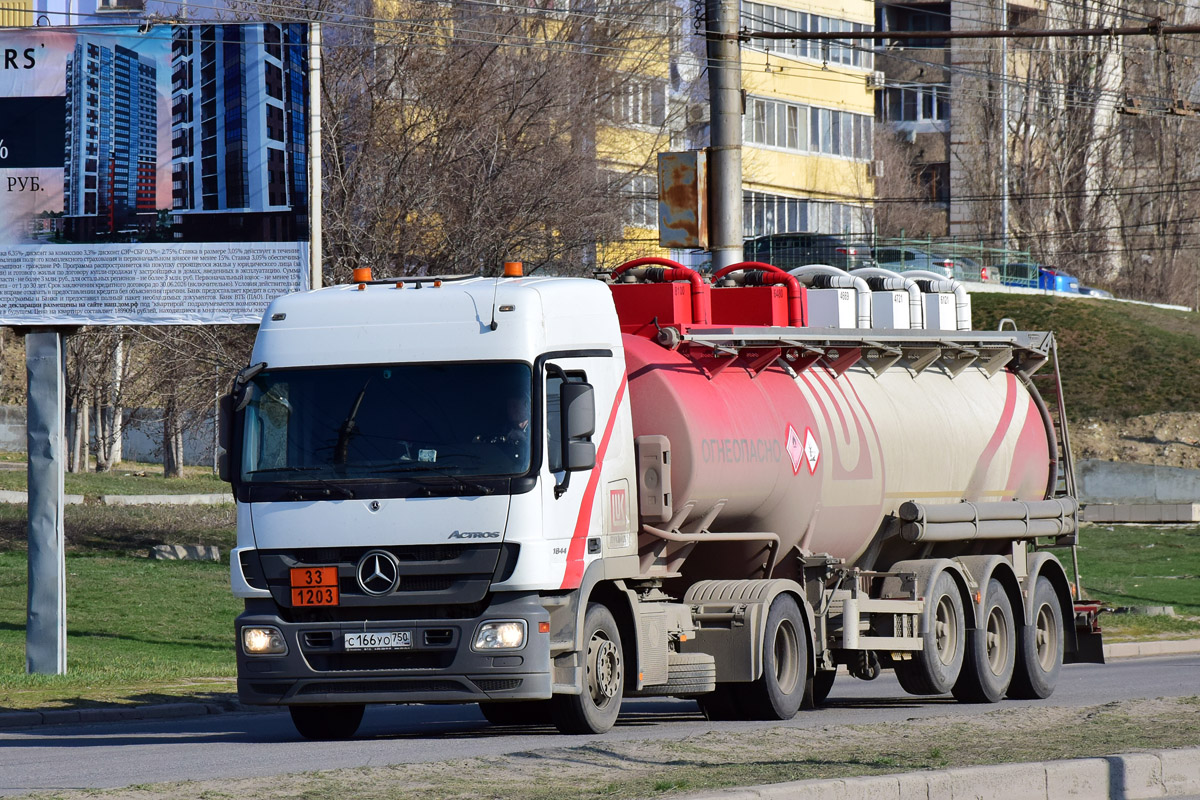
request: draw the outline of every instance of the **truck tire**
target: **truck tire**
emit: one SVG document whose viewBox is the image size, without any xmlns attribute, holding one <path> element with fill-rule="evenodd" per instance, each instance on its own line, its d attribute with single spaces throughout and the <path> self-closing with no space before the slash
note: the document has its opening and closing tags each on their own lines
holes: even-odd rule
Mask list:
<svg viewBox="0 0 1200 800">
<path fill-rule="evenodd" d="M 537 725 L 548 724 L 551 720 L 550 700 L 539 700 L 537 701 L 491 702 L 483 702 L 479 703 L 480 710 L 487 721 L 494 725 L 508 726 L 515 725 Z"/>
<path fill-rule="evenodd" d="M 824 670 L 819 670 L 814 675 L 812 679 L 812 705 L 815 707 L 823 705 L 827 699 L 835 682 L 836 671 Z"/>
<path fill-rule="evenodd" d="M 701 711 L 707 721 L 731 721 L 748 719 L 741 706 L 741 698 L 738 689 L 740 684 L 725 683 L 717 685 L 715 689 L 709 693 L 696 698 Z"/>
<path fill-rule="evenodd" d="M 1003 698 L 1013 678 L 1016 655 L 1016 631 L 1011 603 L 1001 583 L 993 578 L 988 582 L 982 610 L 982 625 L 968 634 L 967 648 L 961 673 L 952 690 L 954 697 L 964 703 L 995 703 Z"/>
<path fill-rule="evenodd" d="M 584 620 L 584 687 L 580 695 L 556 695 L 551 699 L 553 721 L 560 732 L 568 734 L 593 734 L 605 732 L 613 727 L 619 713 L 624 687 L 624 663 L 620 635 L 615 621 L 609 609 L 597 603 L 589 603 Z"/>
<path fill-rule="evenodd" d="M 1017 638 L 1016 664 L 1013 679 L 1008 691 L 1008 697 L 1019 699 L 1043 699 L 1049 697 L 1054 689 L 1063 663 L 1064 637 L 1062 610 L 1058 596 L 1048 578 L 1040 575 L 1035 583 L 1031 620 L 1030 624 L 1021 626 Z"/>
<path fill-rule="evenodd" d="M 793 718 L 801 707 L 808 677 L 808 662 L 804 620 L 794 596 L 784 593 L 774 599 L 768 612 L 762 647 L 763 673 L 759 679 L 739 687 L 742 708 L 750 719 L 773 720 L 785 720 Z"/>
<path fill-rule="evenodd" d="M 922 620 L 924 635 L 923 649 L 915 652 L 912 659 L 895 662 L 894 669 L 898 680 L 907 693 L 917 695 L 936 695 L 950 692 L 959 676 L 964 658 L 965 642 L 965 620 L 962 598 L 957 585 L 949 573 L 943 570 L 926 592 L 926 603 Z"/>
<path fill-rule="evenodd" d="M 338 740 L 351 738 L 358 729 L 364 714 L 365 704 L 346 704 L 344 705 L 293 705 L 288 707 L 295 728 L 304 738 L 314 740 Z"/>
</svg>

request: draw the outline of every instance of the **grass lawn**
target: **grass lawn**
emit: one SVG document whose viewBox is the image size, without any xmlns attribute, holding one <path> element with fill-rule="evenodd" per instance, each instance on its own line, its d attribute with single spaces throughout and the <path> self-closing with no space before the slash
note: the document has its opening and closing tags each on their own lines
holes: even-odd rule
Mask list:
<svg viewBox="0 0 1200 800">
<path fill-rule="evenodd" d="M 131 462 L 123 462 L 120 466 L 106 473 L 67 473 L 64 480 L 66 493 L 95 497 L 108 494 L 133 495 L 152 494 L 229 493 L 229 485 L 221 481 L 206 467 L 185 467 L 183 477 L 168 479 L 162 477 L 162 465 Z M 0 470 L 0 490 L 25 491 L 27 484 L 27 470 Z"/>
<path fill-rule="evenodd" d="M 148 548 L 156 544 L 203 545 L 217 545 L 224 553 L 236 542 L 235 511 L 233 504 L 176 506 L 135 506 L 69 505 L 64 508 L 64 528 L 69 551 L 97 554 L 130 554 L 145 555 Z M 25 550 L 27 537 L 27 507 L 23 504 L 0 504 L 0 551 Z"/>
<path fill-rule="evenodd" d="M 107 701 L 150 702 L 187 695 L 203 697 L 217 691 L 231 692 L 235 673 L 233 622 L 242 605 L 229 592 L 228 565 L 208 562 L 156 561 L 144 558 L 67 554 L 68 675 L 62 676 L 26 675 L 24 659 L 26 608 L 26 560 L 24 552 L 0 552 L 0 709 L 31 708 L 75 708 L 99 705 Z"/>
</svg>

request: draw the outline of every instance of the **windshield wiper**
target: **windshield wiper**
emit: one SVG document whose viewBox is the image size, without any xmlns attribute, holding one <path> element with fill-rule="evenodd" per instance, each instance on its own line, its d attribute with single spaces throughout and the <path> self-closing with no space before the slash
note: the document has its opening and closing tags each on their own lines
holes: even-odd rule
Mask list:
<svg viewBox="0 0 1200 800">
<path fill-rule="evenodd" d="M 333 464 L 344 465 L 348 462 L 349 445 L 351 437 L 356 432 L 356 418 L 371 380 L 369 377 L 364 384 L 347 416 L 340 426 L 334 452 Z"/>
<path fill-rule="evenodd" d="M 333 481 L 317 477 L 308 477 L 299 482 L 316 484 L 322 487 L 326 495 L 336 494 L 346 499 L 351 499 L 355 497 L 355 493 L 350 489 Z M 247 471 L 245 475 L 255 475 L 279 472 L 310 472 L 323 468 L 316 466 L 283 466 Z M 300 488 L 294 485 L 298 482 L 290 481 L 285 483 L 292 489 L 293 494 L 300 494 Z"/>
<path fill-rule="evenodd" d="M 428 466 L 429 462 L 418 462 L 410 465 L 394 467 L 377 471 L 386 474 L 397 474 L 421 472 L 429 472 L 452 481 L 459 491 L 470 489 L 485 495 L 493 494 L 495 490 L 478 482 L 465 480 L 460 476 L 432 467 Z"/>
</svg>

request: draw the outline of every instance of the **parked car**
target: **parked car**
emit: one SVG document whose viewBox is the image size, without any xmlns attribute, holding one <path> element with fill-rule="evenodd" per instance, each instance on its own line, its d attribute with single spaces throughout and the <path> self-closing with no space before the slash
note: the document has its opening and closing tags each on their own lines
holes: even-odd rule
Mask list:
<svg viewBox="0 0 1200 800">
<path fill-rule="evenodd" d="M 803 232 L 792 232 L 767 235 L 746 241 L 744 245 L 744 258 L 749 261 L 765 262 L 786 270 L 811 264 L 825 264 L 847 270 L 875 266 L 868 243 L 835 235 Z"/>
<path fill-rule="evenodd" d="M 958 281 L 987 282 L 993 280 L 993 272 L 973 258 L 965 256 L 952 256 L 934 253 L 935 262 L 939 260 L 948 260 L 953 262 L 953 277 Z"/>
<path fill-rule="evenodd" d="M 876 266 L 897 272 L 903 272 L 915 270 L 925 270 L 944 275 L 948 278 L 958 279 L 955 262 L 952 258 L 942 255 L 934 255 L 922 250 L 912 248 L 887 247 L 876 249 L 874 253 Z"/>
<path fill-rule="evenodd" d="M 1005 285 L 1022 286 L 1047 290 L 1076 293 L 1080 292 L 1078 279 L 1052 267 L 1033 263 L 1010 263 L 1000 266 L 1001 282 Z"/>
<path fill-rule="evenodd" d="M 1080 285 L 1078 289 L 1080 293 L 1089 296 L 1100 299 L 1113 299 L 1113 294 L 1106 290 L 1094 287 Z"/>
</svg>

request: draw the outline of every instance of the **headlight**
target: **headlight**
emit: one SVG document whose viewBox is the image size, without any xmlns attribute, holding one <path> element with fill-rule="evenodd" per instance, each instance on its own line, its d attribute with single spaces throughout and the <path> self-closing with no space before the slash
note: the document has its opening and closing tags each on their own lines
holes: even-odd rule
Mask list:
<svg viewBox="0 0 1200 800">
<path fill-rule="evenodd" d="M 277 628 L 269 626 L 262 627 L 243 627 L 242 632 L 242 645 L 244 652 L 248 655 L 282 655 L 289 651 L 281 633 Z"/>
<path fill-rule="evenodd" d="M 525 642 L 526 624 L 523 620 L 511 620 L 507 621 L 494 621 L 482 623 L 477 630 L 473 646 L 474 650 L 484 650 L 519 649 L 523 647 Z"/>
</svg>

